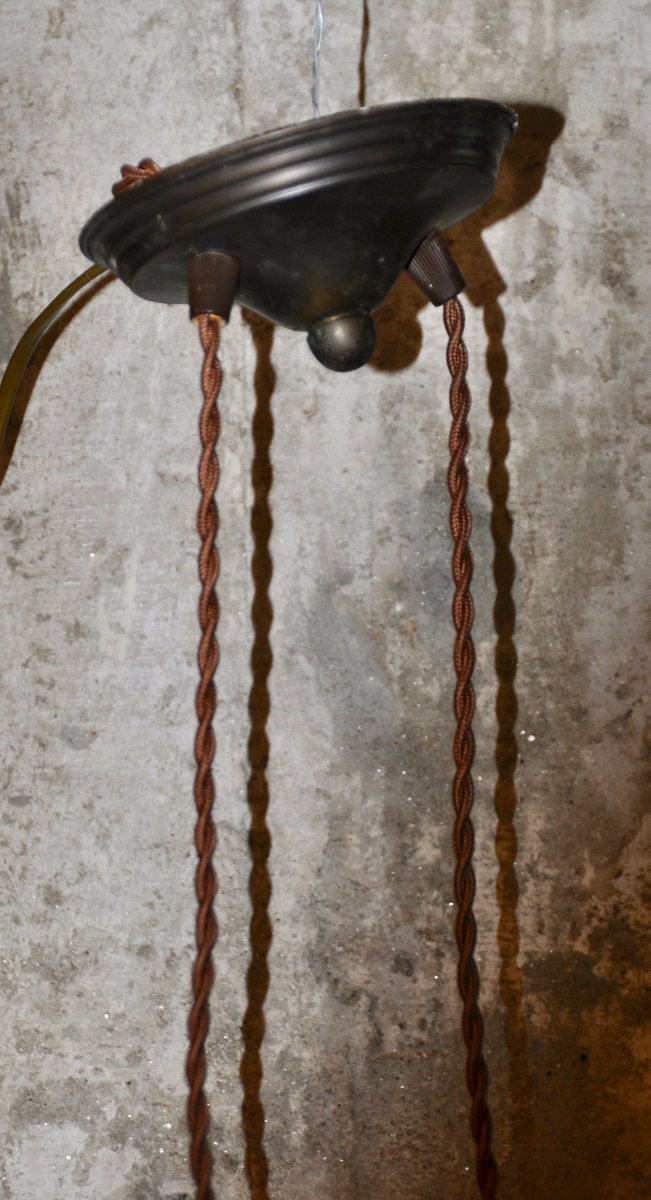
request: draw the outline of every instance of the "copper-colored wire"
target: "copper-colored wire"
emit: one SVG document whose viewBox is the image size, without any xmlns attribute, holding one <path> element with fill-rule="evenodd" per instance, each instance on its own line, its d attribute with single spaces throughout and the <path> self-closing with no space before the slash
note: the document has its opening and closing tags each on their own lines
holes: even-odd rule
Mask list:
<svg viewBox="0 0 651 1200">
<path fill-rule="evenodd" d="M 453 836 L 456 864 L 454 881 L 456 905 L 455 933 L 459 952 L 458 985 L 463 1004 L 462 1030 L 466 1048 L 466 1081 L 471 1100 L 470 1126 L 476 1147 L 476 1175 L 482 1200 L 494 1200 L 497 1170 L 491 1147 L 491 1123 L 486 1101 L 487 1071 L 482 1049 L 483 1023 L 478 1001 L 479 975 L 475 960 L 476 924 L 473 909 L 475 878 L 473 864 L 474 832 L 471 818 L 474 790 L 471 770 L 474 754 L 474 737 L 472 728 L 475 700 L 472 682 L 475 654 L 471 633 L 474 609 L 470 588 L 473 564 L 469 543 L 472 521 L 467 503 L 468 475 L 465 459 L 470 439 L 468 420 L 471 398 L 466 378 L 468 355 L 463 339 L 464 311 L 459 299 L 453 298 L 444 304 L 444 321 L 448 335 L 447 362 L 451 377 L 450 404 L 452 415 L 448 485 L 451 499 L 450 526 L 454 542 L 452 569 L 454 585 L 453 618 L 456 632 L 454 662 L 457 679 L 454 698 L 454 710 L 457 723 L 453 748 L 455 767 L 453 798 L 455 813 Z"/>
<path fill-rule="evenodd" d="M 198 906 L 196 920 L 196 955 L 192 973 L 192 1003 L 188 1019 L 189 1046 L 186 1059 L 186 1073 L 189 1089 L 187 1116 L 190 1135 L 190 1164 L 196 1187 L 196 1200 L 215 1200 L 212 1184 L 213 1161 L 208 1139 L 209 1115 L 205 1092 L 206 1064 L 205 1046 L 210 1024 L 209 1001 L 214 978 L 213 953 L 218 933 L 214 906 L 217 889 L 217 880 L 213 862 L 217 839 L 212 813 L 215 795 L 212 767 L 215 751 L 213 721 L 216 709 L 215 672 L 220 658 L 216 634 L 219 610 L 216 588 L 219 571 L 219 558 L 216 541 L 219 519 L 215 496 L 219 478 L 217 447 L 220 429 L 220 418 L 217 403 L 222 377 L 221 366 L 217 357 L 222 322 L 219 317 L 204 315 L 197 320 L 204 355 L 201 379 L 203 401 L 199 425 L 202 450 L 198 474 L 201 495 L 197 518 L 197 528 L 200 540 L 199 571 L 201 590 L 198 610 L 201 633 L 198 655 L 200 678 L 195 700 L 198 726 L 195 742 L 196 769 L 194 787 L 196 812 L 195 841 L 198 858 L 195 876 L 195 884 Z M 161 168 L 150 158 L 144 158 L 136 167 L 126 164 L 121 167 L 121 179 L 112 188 L 114 196 L 159 173 Z"/>
<path fill-rule="evenodd" d="M 200 420 L 201 454 L 198 473 L 201 496 L 197 519 L 197 529 L 200 537 L 199 572 L 201 587 L 199 614 L 201 633 L 198 655 L 200 678 L 195 700 L 198 726 L 195 742 L 196 767 L 194 796 L 197 814 L 195 841 L 198 858 L 195 879 L 198 907 L 196 921 L 196 957 L 192 974 L 193 1000 L 188 1020 L 189 1047 L 186 1062 L 186 1072 L 189 1088 L 187 1115 L 190 1134 L 190 1165 L 196 1184 L 196 1200 L 215 1200 L 212 1185 L 212 1155 L 208 1140 L 209 1115 L 205 1092 L 206 1062 L 205 1045 L 210 1023 L 209 1002 L 214 976 L 212 954 L 217 939 L 218 927 L 214 910 L 217 882 L 213 861 L 217 838 L 212 813 L 215 795 L 212 767 L 215 751 L 213 720 L 216 709 L 215 672 L 220 658 L 216 634 L 219 610 L 216 588 L 219 571 L 219 558 L 216 541 L 219 519 L 215 496 L 220 473 L 216 450 L 221 426 L 217 402 L 222 376 L 221 366 L 217 357 L 221 327 L 221 319 L 207 315 L 197 319 L 204 356 L 201 378 L 203 403 Z"/>
<path fill-rule="evenodd" d="M 130 164 L 123 164 L 121 168 L 121 179 L 112 185 L 112 192 L 113 196 L 117 196 L 121 192 L 130 188 L 134 185 L 160 173 L 161 169 L 159 165 L 151 158 L 148 157 L 141 160 L 136 167 Z"/>
</svg>

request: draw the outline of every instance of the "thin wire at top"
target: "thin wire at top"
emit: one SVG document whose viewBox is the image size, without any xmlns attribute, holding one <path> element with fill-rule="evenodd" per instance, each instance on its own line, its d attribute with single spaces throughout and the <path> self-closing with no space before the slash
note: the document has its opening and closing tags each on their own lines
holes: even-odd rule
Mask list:
<svg viewBox="0 0 651 1200">
<path fill-rule="evenodd" d="M 320 54 L 323 37 L 324 21 L 323 10 L 321 0 L 316 0 L 314 35 L 314 51 L 312 71 L 312 101 L 314 117 L 320 119 L 319 102 L 320 70 Z"/>
</svg>

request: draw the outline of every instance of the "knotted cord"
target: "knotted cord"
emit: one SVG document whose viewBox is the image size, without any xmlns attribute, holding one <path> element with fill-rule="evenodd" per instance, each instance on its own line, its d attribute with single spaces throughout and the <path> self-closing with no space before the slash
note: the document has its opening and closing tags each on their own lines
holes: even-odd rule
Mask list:
<svg viewBox="0 0 651 1200">
<path fill-rule="evenodd" d="M 161 172 L 160 166 L 151 158 L 148 157 L 141 160 L 136 167 L 130 164 L 123 164 L 121 168 L 121 179 L 112 185 L 112 195 L 116 196 L 134 185 L 143 181 Z"/>
<path fill-rule="evenodd" d="M 483 1022 L 478 1003 L 479 975 L 475 960 L 476 924 L 473 910 L 475 875 L 473 866 L 474 832 L 471 815 L 474 798 L 474 789 L 471 771 L 475 747 L 472 723 L 475 707 L 475 698 L 472 682 L 475 654 L 471 633 L 475 610 L 470 589 L 473 563 L 469 542 L 472 522 L 467 504 L 468 474 L 465 459 L 470 439 L 468 419 L 471 397 L 466 378 L 468 355 L 463 339 L 464 311 L 459 299 L 455 298 L 444 303 L 444 323 L 448 334 L 447 363 L 451 377 L 450 404 L 452 419 L 449 442 L 451 459 L 448 474 L 448 487 L 451 499 L 450 526 L 454 542 L 452 573 L 455 587 L 453 618 L 456 632 L 454 662 L 457 679 L 454 698 L 454 709 L 457 725 L 453 747 L 455 774 L 453 785 L 454 822 L 453 843 L 456 856 L 454 883 L 456 906 L 455 934 L 459 952 L 458 985 L 463 1004 L 462 1029 L 466 1050 L 466 1081 L 471 1100 L 470 1126 L 476 1147 L 476 1175 L 482 1200 L 494 1200 L 497 1170 L 491 1147 L 491 1122 L 486 1102 L 487 1072 L 482 1050 Z"/>
</svg>

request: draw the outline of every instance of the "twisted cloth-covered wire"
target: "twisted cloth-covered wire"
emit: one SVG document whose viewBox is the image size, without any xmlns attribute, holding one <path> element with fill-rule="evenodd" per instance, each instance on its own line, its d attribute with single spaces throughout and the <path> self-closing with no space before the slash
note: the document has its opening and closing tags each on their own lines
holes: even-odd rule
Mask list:
<svg viewBox="0 0 651 1200">
<path fill-rule="evenodd" d="M 201 381 L 204 400 L 200 420 L 201 454 L 198 474 L 201 494 L 196 526 L 200 537 L 199 572 L 201 587 L 199 614 L 201 636 L 198 654 L 200 680 L 195 699 L 198 727 L 195 742 L 196 769 L 194 795 L 197 814 L 195 841 L 198 858 L 195 880 L 198 908 L 196 922 L 196 956 L 192 976 L 193 1000 L 188 1021 L 189 1047 L 186 1062 L 186 1072 L 189 1088 L 187 1114 L 190 1133 L 190 1164 L 196 1184 L 196 1200 L 215 1200 L 212 1185 L 212 1155 L 208 1142 L 209 1114 L 204 1088 L 206 1073 L 205 1045 L 210 1023 L 209 1000 L 214 978 L 212 954 L 217 939 L 218 929 L 214 908 L 217 884 L 213 861 L 217 838 L 212 813 L 215 795 L 212 767 L 215 751 L 213 720 L 216 709 L 215 672 L 220 658 L 216 634 L 219 610 L 216 588 L 219 571 L 219 558 L 216 541 L 219 519 L 215 496 L 219 478 L 219 465 L 216 450 L 221 426 L 217 402 L 222 376 L 221 366 L 217 357 L 221 328 L 221 319 L 206 315 L 197 319 L 204 355 Z"/>
<path fill-rule="evenodd" d="M 123 164 L 121 168 L 121 179 L 112 185 L 112 194 L 116 196 L 123 191 L 131 187 L 135 184 L 143 181 L 161 172 L 160 166 L 151 158 L 148 157 L 143 159 L 138 163 L 137 167 L 129 164 Z"/>
<path fill-rule="evenodd" d="M 208 1142 L 209 1113 L 205 1092 L 206 1062 L 205 1045 L 210 1023 L 209 1000 L 214 978 L 212 955 L 218 933 L 214 904 L 217 891 L 217 880 L 213 862 L 217 839 L 212 813 L 215 795 L 212 767 L 215 751 L 213 720 L 216 709 L 216 691 L 214 681 L 219 655 L 216 633 L 219 611 L 216 589 L 219 567 L 216 539 L 219 521 L 215 495 L 219 477 L 219 466 L 216 450 L 221 426 L 217 402 L 223 374 L 217 357 L 222 323 L 220 318 L 207 315 L 197 319 L 204 356 L 201 378 L 203 403 L 200 420 L 201 455 L 198 474 L 201 493 L 197 522 L 200 540 L 199 569 L 201 588 L 199 615 L 201 634 L 198 656 L 200 679 L 195 701 L 198 723 L 195 745 L 196 770 L 194 788 L 196 812 L 195 841 L 198 857 L 195 879 L 198 907 L 196 921 L 196 956 L 192 974 L 193 1000 L 188 1020 L 189 1047 L 186 1059 L 186 1072 L 189 1088 L 187 1115 L 190 1134 L 190 1165 L 196 1185 L 196 1200 L 215 1200 L 211 1183 L 213 1159 Z M 121 179 L 111 188 L 114 196 L 159 173 L 161 169 L 152 158 L 143 158 L 136 167 L 126 164 L 121 167 Z"/>
<path fill-rule="evenodd" d="M 469 543 L 472 521 L 467 504 L 468 476 L 465 459 L 470 439 L 468 420 L 471 398 L 466 378 L 468 355 L 463 339 L 464 313 L 461 303 L 455 298 L 444 304 L 444 322 L 448 334 L 447 363 L 451 375 L 450 400 L 452 419 L 449 442 L 451 459 L 448 474 L 448 486 L 451 499 L 450 526 L 454 542 L 452 571 L 455 588 L 453 615 L 455 629 L 454 664 L 457 678 L 454 700 L 454 710 L 457 723 L 453 749 L 455 768 L 453 799 L 455 814 L 453 841 L 456 857 L 455 880 L 456 917 L 455 932 L 459 952 L 458 985 L 463 1004 L 462 1030 L 466 1048 L 466 1080 L 471 1099 L 470 1125 L 476 1148 L 476 1175 L 482 1200 L 494 1200 L 496 1184 L 496 1165 L 491 1148 L 491 1122 L 486 1102 L 487 1070 L 482 1051 L 483 1023 L 478 1003 L 479 975 L 474 956 L 476 925 L 473 909 L 475 878 L 473 864 L 474 832 L 471 817 L 474 795 L 471 770 L 474 754 L 474 737 L 472 729 L 475 701 L 472 679 L 475 655 L 471 632 L 475 610 L 470 590 L 473 562 Z"/>
</svg>

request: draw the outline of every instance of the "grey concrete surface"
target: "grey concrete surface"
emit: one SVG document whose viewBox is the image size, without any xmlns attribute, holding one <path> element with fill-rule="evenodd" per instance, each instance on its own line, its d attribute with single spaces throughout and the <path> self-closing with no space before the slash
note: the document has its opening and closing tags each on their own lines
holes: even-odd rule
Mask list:
<svg viewBox="0 0 651 1200">
<path fill-rule="evenodd" d="M 477 840 L 479 948 L 496 1151 L 504 1200 L 636 1200 L 649 1185 L 649 718 L 645 610 L 648 594 L 648 449 L 644 331 L 648 299 L 648 6 L 638 0 L 516 0 L 394 4 L 369 0 L 366 103 L 473 94 L 511 102 L 523 115 L 495 201 L 451 238 L 469 282 L 468 329 L 474 396 L 472 466 L 477 651 Z M 450 827 L 451 635 L 446 483 L 447 388 L 441 320 L 403 281 L 383 311 L 375 363 L 344 379 L 317 367 L 299 336 L 234 317 L 224 343 L 218 789 L 220 933 L 209 1074 L 218 1195 L 226 1200 L 430 1200 L 474 1197 L 452 935 Z M 141 302 L 114 282 L 70 323 L 42 365 L 0 493 L 2 869 L 0 1195 L 17 1200 L 184 1200 L 192 1194 L 186 1164 L 184 1053 L 192 942 L 192 759 L 196 626 L 195 512 L 199 349 L 185 313 Z M 291 0 L 196 3 L 4 0 L 2 8 L 2 362 L 36 311 L 82 267 L 75 236 L 87 216 L 106 199 L 120 164 L 150 153 L 164 164 L 268 127 L 310 118 L 312 3 Z M 248 1111 L 250 1178 L 246 1178 L 240 1070 L 249 942 L 249 825 L 264 818 L 263 738 L 267 737 L 271 891 L 261 1109 Z M 324 114 L 358 104 L 362 4 L 325 1 L 321 104 Z M 258 595 L 257 730 L 249 760 L 253 417 L 257 402 L 257 552 L 272 555 L 270 716 L 264 728 L 265 600 Z M 249 1021 L 259 1032 L 264 915 L 259 911 Z M 265 532 L 265 455 L 273 467 L 270 546 Z"/>
</svg>

